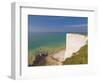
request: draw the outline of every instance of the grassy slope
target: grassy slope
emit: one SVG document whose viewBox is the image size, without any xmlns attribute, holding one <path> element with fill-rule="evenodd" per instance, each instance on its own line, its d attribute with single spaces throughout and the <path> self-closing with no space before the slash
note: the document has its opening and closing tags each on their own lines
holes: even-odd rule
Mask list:
<svg viewBox="0 0 100 82">
<path fill-rule="evenodd" d="M 80 49 L 77 53 L 79 54 L 75 55 L 74 55 L 70 58 L 66 59 L 63 63 L 64 65 L 69 64 L 87 64 L 88 62 L 88 45 L 86 45 L 81 48 Z"/>
</svg>

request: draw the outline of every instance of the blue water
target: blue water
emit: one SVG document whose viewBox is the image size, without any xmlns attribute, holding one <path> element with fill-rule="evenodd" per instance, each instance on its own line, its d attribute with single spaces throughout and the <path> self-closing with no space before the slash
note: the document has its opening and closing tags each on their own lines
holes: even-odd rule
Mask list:
<svg viewBox="0 0 100 82">
<path fill-rule="evenodd" d="M 29 52 L 31 50 L 37 49 L 35 48 L 46 47 L 55 47 L 53 46 L 60 47 L 62 45 L 64 48 L 66 44 L 66 33 L 64 32 L 29 32 L 28 35 L 28 48 Z"/>
</svg>

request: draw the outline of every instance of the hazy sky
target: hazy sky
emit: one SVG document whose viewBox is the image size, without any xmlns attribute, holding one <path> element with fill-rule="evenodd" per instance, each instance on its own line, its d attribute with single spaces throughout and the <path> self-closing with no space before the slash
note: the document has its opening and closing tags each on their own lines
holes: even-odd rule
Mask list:
<svg viewBox="0 0 100 82">
<path fill-rule="evenodd" d="M 67 17 L 61 16 L 43 16 L 33 15 L 29 15 L 28 18 L 28 24 L 29 32 L 85 32 L 86 34 L 88 27 L 88 18 L 86 17 L 73 17 L 65 16 Z"/>
</svg>

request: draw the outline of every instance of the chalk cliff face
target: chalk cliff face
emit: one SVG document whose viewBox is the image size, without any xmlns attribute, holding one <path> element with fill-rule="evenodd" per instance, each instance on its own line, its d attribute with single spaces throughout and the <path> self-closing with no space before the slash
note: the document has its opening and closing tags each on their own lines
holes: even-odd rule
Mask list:
<svg viewBox="0 0 100 82">
<path fill-rule="evenodd" d="M 64 57 L 64 59 L 71 57 L 73 54 L 74 53 L 75 53 L 82 47 L 87 44 L 87 36 L 86 35 L 78 34 L 68 33 L 70 34 L 66 34 L 66 49 Z"/>
<path fill-rule="evenodd" d="M 66 50 L 64 50 L 60 51 L 52 56 L 53 58 L 58 60 L 59 62 L 63 62 L 64 61 L 68 58 L 70 58 L 77 53 L 78 54 L 77 52 L 84 46 L 87 44 L 87 36 L 86 35 L 71 33 L 67 34 L 66 35 Z"/>
</svg>

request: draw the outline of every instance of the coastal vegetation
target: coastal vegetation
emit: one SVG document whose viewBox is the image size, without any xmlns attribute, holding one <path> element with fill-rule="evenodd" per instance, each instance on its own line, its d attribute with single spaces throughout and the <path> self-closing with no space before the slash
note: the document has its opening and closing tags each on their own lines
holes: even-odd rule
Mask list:
<svg viewBox="0 0 100 82">
<path fill-rule="evenodd" d="M 79 51 L 75 53 L 73 53 L 73 56 L 69 58 L 66 59 L 63 63 L 63 65 L 67 65 L 76 64 L 87 64 L 88 62 L 88 45 L 84 45 L 86 46 L 81 47 Z"/>
</svg>

